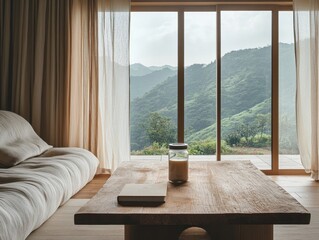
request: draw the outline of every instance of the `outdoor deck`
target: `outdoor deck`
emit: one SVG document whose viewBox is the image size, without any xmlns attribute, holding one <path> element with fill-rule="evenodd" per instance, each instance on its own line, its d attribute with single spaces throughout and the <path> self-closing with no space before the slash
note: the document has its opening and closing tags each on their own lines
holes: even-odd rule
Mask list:
<svg viewBox="0 0 319 240">
<path fill-rule="evenodd" d="M 271 155 L 223 155 L 221 159 L 224 160 L 249 160 L 258 168 L 262 170 L 267 170 L 271 169 Z M 279 169 L 304 169 L 300 159 L 300 155 L 279 155 Z M 167 161 L 169 156 L 165 155 L 131 155 L 131 160 L 158 160 Z M 209 160 L 216 161 L 216 155 L 190 155 L 189 158 L 190 161 L 198 161 Z"/>
</svg>

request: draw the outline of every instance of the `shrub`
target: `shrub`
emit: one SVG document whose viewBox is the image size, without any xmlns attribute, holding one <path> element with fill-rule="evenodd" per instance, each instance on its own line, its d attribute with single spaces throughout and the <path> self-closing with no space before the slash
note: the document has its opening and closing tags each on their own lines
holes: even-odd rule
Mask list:
<svg viewBox="0 0 319 240">
<path fill-rule="evenodd" d="M 221 143 L 221 153 L 225 154 L 232 153 L 231 147 L 228 145 L 226 141 L 222 140 Z"/>
<path fill-rule="evenodd" d="M 228 145 L 233 146 L 235 146 L 239 145 L 241 138 L 240 134 L 236 131 L 237 132 L 233 132 L 226 136 L 225 141 L 226 141 Z"/>
<path fill-rule="evenodd" d="M 212 140 L 207 140 L 203 141 L 199 141 L 191 143 L 188 148 L 188 151 L 190 155 L 212 155 L 216 153 L 216 141 Z M 155 142 L 150 146 L 144 148 L 144 149 L 137 151 L 132 151 L 131 155 L 167 155 L 168 153 L 168 148 L 167 144 L 160 144 L 156 142 Z M 230 153 L 232 152 L 230 147 L 229 147 L 225 141 L 221 141 L 221 149 L 222 153 Z"/>
<path fill-rule="evenodd" d="M 138 151 L 134 151 L 130 154 L 135 155 L 167 155 L 168 153 L 168 148 L 167 144 L 160 144 L 156 142 L 152 142 L 154 143 L 150 146 L 144 148 L 144 149 Z"/>
<path fill-rule="evenodd" d="M 271 144 L 271 135 L 265 134 L 261 135 L 257 134 L 258 135 L 248 137 L 244 137 L 240 139 L 240 143 L 239 146 L 244 147 L 253 147 L 258 148 L 269 147 Z"/>
<path fill-rule="evenodd" d="M 191 143 L 188 150 L 190 155 L 211 155 L 216 153 L 216 141 L 214 140 L 205 140 L 203 141 L 199 141 Z M 229 147 L 225 141 L 222 141 L 221 144 L 221 149 L 222 153 L 230 153 L 231 151 L 230 147 Z"/>
<path fill-rule="evenodd" d="M 253 139 L 253 147 L 261 148 L 262 147 L 267 147 L 271 145 L 271 136 L 269 135 L 263 134 L 265 135 L 256 135 Z"/>
<path fill-rule="evenodd" d="M 207 140 L 205 141 L 200 141 L 194 142 L 189 145 L 189 149 L 188 150 L 190 155 L 211 155 L 216 153 L 216 142 L 211 140 Z"/>
</svg>

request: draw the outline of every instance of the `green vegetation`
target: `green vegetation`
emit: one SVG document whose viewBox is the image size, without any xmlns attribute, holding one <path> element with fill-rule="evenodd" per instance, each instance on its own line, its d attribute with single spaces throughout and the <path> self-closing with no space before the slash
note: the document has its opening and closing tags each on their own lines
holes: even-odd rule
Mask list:
<svg viewBox="0 0 319 240">
<path fill-rule="evenodd" d="M 174 141 L 175 139 L 176 132 L 176 128 L 172 125 L 170 120 L 169 119 L 169 118 L 163 116 L 158 113 L 154 112 L 156 113 L 150 113 L 146 123 L 146 131 L 148 136 L 151 143 L 155 143 L 155 142 L 161 145 L 166 144 L 167 144 Z"/>
<path fill-rule="evenodd" d="M 216 153 L 216 141 L 210 140 L 206 140 L 204 141 L 200 141 L 192 143 L 189 145 L 188 150 L 189 154 L 194 155 L 211 155 Z M 150 146 L 144 148 L 144 149 L 137 151 L 133 151 L 132 154 L 135 155 L 167 155 L 168 153 L 168 148 L 167 144 L 162 144 L 162 145 L 156 142 L 152 142 L 154 143 Z M 232 153 L 231 149 L 224 140 L 223 142 L 222 140 L 221 148 L 222 146 L 222 152 L 225 153 Z"/>
<path fill-rule="evenodd" d="M 216 141 L 214 140 L 206 140 L 202 141 L 199 141 L 191 143 L 189 147 L 189 154 L 194 155 L 212 155 L 216 154 Z M 230 147 L 229 146 L 225 141 L 222 141 L 221 144 L 221 149 L 222 153 L 230 153 L 232 152 Z"/>
<path fill-rule="evenodd" d="M 160 145 L 159 143 L 155 142 L 153 142 L 152 145 L 148 146 L 141 150 L 134 151 L 133 150 L 131 154 L 134 155 L 167 155 L 168 153 L 168 146 L 169 145 L 165 144 Z"/>
<path fill-rule="evenodd" d="M 156 70 L 152 72 L 148 72 L 146 75 L 138 76 L 131 75 L 130 79 L 131 83 L 130 96 L 131 100 L 133 100 L 138 97 L 143 97 L 144 94 L 153 89 L 156 85 L 161 83 L 167 79 L 169 77 L 175 76 L 176 74 L 176 70 L 173 70 L 167 67 L 168 68 L 164 68 Z M 143 71 L 139 73 L 134 73 L 137 74 L 143 74 L 144 70 L 143 68 Z M 135 69 L 137 64 L 135 64 Z M 146 67 L 142 65 L 145 69 Z"/>
<path fill-rule="evenodd" d="M 262 152 L 270 149 L 271 139 L 271 46 L 268 47 L 235 51 L 225 54 L 222 59 L 222 153 L 234 154 L 249 147 L 255 153 L 257 148 Z M 131 144 L 132 154 L 161 154 L 167 150 L 167 143 L 176 142 L 177 116 L 177 78 L 173 68 L 165 67 L 146 70 L 144 65 L 141 70 L 148 73 L 144 75 L 135 72 L 135 78 L 131 78 L 131 89 L 137 93 L 137 97 L 131 100 Z M 189 150 L 191 154 L 214 154 L 216 150 L 215 138 L 216 134 L 216 114 L 215 110 L 216 88 L 216 61 L 207 65 L 195 64 L 186 68 L 185 73 L 185 142 L 189 143 Z M 282 154 L 293 154 L 298 153 L 294 121 L 294 108 L 291 101 L 294 97 L 295 80 L 294 69 L 294 52 L 293 45 L 285 44 L 280 44 L 280 81 L 279 85 L 280 103 L 280 148 Z"/>
</svg>

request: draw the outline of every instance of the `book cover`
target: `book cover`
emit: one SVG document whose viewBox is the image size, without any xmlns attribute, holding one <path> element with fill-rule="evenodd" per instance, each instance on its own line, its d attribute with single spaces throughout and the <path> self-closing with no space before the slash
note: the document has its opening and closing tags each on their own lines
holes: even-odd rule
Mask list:
<svg viewBox="0 0 319 240">
<path fill-rule="evenodd" d="M 117 198 L 119 204 L 123 205 L 138 206 L 148 206 L 159 205 L 165 202 L 165 198 L 167 193 L 167 183 L 156 183 L 154 184 L 126 184 L 121 191 Z"/>
</svg>

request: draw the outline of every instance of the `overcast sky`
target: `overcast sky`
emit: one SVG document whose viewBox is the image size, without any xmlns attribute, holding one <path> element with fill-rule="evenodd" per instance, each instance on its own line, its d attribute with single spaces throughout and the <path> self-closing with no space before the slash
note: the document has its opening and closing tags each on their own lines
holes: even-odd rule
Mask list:
<svg viewBox="0 0 319 240">
<path fill-rule="evenodd" d="M 149 12 L 131 12 L 131 41 L 130 51 L 131 63 L 141 63 L 147 66 L 177 65 L 177 13 L 171 12 L 163 12 L 159 13 Z M 259 11 L 251 12 L 236 11 L 234 12 L 222 12 L 221 16 L 222 40 L 222 55 L 233 50 L 269 46 L 271 43 L 271 12 L 263 12 Z M 216 39 L 215 32 L 216 28 L 215 23 L 215 13 L 211 12 L 190 12 L 185 14 L 185 66 L 197 63 L 207 64 L 215 60 L 215 51 Z M 280 42 L 293 43 L 293 31 L 292 12 L 281 12 L 279 16 Z"/>
</svg>

